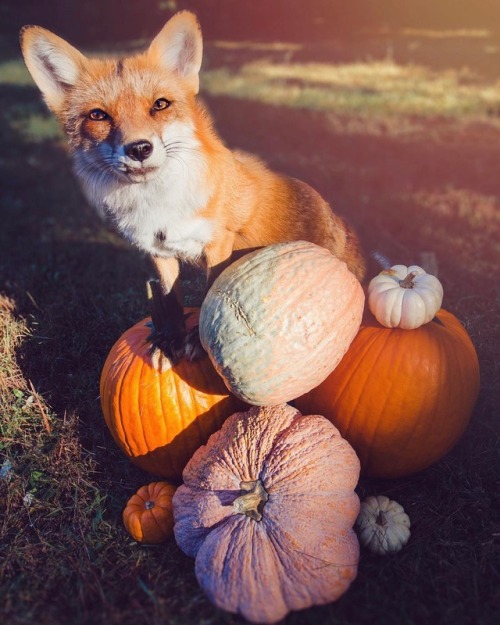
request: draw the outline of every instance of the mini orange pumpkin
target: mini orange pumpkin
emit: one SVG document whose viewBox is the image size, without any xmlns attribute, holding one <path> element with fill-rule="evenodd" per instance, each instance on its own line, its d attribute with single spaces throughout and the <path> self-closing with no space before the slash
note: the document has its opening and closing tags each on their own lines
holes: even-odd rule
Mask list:
<svg viewBox="0 0 500 625">
<path fill-rule="evenodd" d="M 220 427 L 225 419 L 236 410 L 241 409 L 245 405 L 230 394 L 207 357 L 192 362 L 183 357 L 175 366 L 158 350 L 152 354 L 147 339 L 151 332 L 151 318 L 146 318 L 125 332 L 111 349 L 102 370 L 100 386 L 101 406 L 106 423 L 117 444 L 133 463 L 148 472 L 174 481 L 180 480 L 183 468 L 197 448 L 206 442 L 209 436 Z M 199 310 L 191 311 L 191 317 L 187 324 L 188 328 L 195 323 Z"/>
<path fill-rule="evenodd" d="M 398 477 L 417 472 L 429 466 L 447 453 L 462 435 L 470 419 L 479 392 L 479 366 L 476 351 L 464 327 L 454 315 L 441 308 L 435 320 L 415 329 L 384 328 L 367 311 L 359 332 L 339 365 L 318 387 L 296 400 L 296 405 L 301 411 L 322 414 L 333 422 L 358 453 L 363 474 L 374 477 Z"/>
<path fill-rule="evenodd" d="M 132 537 L 139 543 L 154 544 L 162 543 L 173 535 L 173 514 L 172 499 L 175 492 L 175 487 L 167 482 L 161 481 L 151 483 L 140 488 L 128 501 L 122 515 L 125 527 Z"/>
</svg>

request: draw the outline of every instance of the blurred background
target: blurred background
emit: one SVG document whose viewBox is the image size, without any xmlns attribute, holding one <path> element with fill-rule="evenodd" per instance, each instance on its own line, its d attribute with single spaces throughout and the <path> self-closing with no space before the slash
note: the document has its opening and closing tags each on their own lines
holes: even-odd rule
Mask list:
<svg viewBox="0 0 500 625">
<path fill-rule="evenodd" d="M 25 23 L 38 23 L 62 33 L 79 45 L 100 45 L 152 36 L 167 16 L 176 10 L 187 9 L 196 11 L 202 24 L 205 36 L 209 39 L 231 38 L 258 41 L 288 40 L 306 42 L 371 34 L 398 35 L 409 29 L 420 29 L 429 31 L 460 30 L 465 37 L 467 31 L 486 31 L 498 34 L 500 26 L 500 6 L 496 0 L 373 0 L 352 0 L 348 3 L 338 0 L 228 0 L 138 0 L 134 1 L 106 0 L 67 4 L 64 0 L 25 0 L 21 3 L 10 0 L 4 0 L 0 12 L 4 34 L 15 31 Z"/>
<path fill-rule="evenodd" d="M 196 0 L 103 0 L 69 4 L 63 0 L 24 0 L 20 3 L 13 0 L 4 0 L 0 8 L 0 50 L 5 57 L 17 54 L 17 33 L 22 25 L 29 23 L 42 25 L 64 36 L 77 46 L 104 49 L 126 43 L 139 45 L 154 35 L 169 16 L 177 10 L 188 9 L 197 12 L 206 41 L 231 40 L 259 43 L 280 41 L 316 47 L 330 44 L 330 49 L 323 52 L 331 61 L 355 57 L 366 61 L 366 54 L 373 58 L 390 56 L 401 63 L 423 63 L 440 68 L 467 66 L 487 72 L 496 72 L 500 58 L 497 45 L 500 34 L 500 3 L 495 0 L 352 0 L 348 4 L 342 0 Z M 358 42 L 352 50 L 343 48 L 339 42 Z"/>
</svg>

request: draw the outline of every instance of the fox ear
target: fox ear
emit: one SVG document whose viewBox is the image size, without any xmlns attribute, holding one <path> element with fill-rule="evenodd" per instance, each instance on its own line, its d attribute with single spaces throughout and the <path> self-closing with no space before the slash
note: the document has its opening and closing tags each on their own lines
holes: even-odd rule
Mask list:
<svg viewBox="0 0 500 625">
<path fill-rule="evenodd" d="M 26 65 L 33 79 L 41 91 L 49 107 L 56 110 L 62 105 L 67 88 L 75 84 L 85 60 L 84 56 L 76 49 L 59 37 L 47 30 L 37 26 L 25 26 L 21 31 L 21 47 Z"/>
<path fill-rule="evenodd" d="M 198 93 L 199 87 L 199 71 L 201 66 L 203 45 L 201 31 L 196 15 L 188 11 L 181 11 L 173 16 L 166 24 L 150 45 L 148 54 L 161 63 L 170 70 L 177 72 L 192 86 L 194 93 Z"/>
</svg>

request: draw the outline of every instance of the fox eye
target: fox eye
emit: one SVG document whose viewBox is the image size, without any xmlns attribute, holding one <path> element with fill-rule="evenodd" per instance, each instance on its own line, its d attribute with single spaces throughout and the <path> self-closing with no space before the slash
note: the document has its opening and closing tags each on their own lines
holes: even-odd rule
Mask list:
<svg viewBox="0 0 500 625">
<path fill-rule="evenodd" d="M 96 121 L 100 121 L 105 120 L 108 118 L 108 114 L 103 111 L 104 110 L 98 109 L 94 109 L 89 112 L 88 116 L 91 120 Z"/>
<path fill-rule="evenodd" d="M 158 98 L 154 103 L 152 108 L 156 111 L 163 110 L 167 108 L 171 105 L 171 101 L 170 101 L 165 98 Z"/>
</svg>

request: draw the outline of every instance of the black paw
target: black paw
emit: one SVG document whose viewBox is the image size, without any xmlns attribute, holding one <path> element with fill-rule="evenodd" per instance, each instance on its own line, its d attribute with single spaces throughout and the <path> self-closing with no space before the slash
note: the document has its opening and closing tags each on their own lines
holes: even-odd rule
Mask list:
<svg viewBox="0 0 500 625">
<path fill-rule="evenodd" d="M 151 322 L 150 324 L 151 332 L 146 340 L 150 346 L 149 352 L 153 356 L 158 350 L 174 365 L 184 358 L 190 361 L 194 361 L 202 358 L 207 355 L 201 344 L 199 334 L 199 329 L 197 325 L 187 333 L 172 335 L 168 332 L 158 331 Z"/>
<path fill-rule="evenodd" d="M 155 280 L 149 282 L 152 294 L 151 305 L 151 315 L 152 319 L 151 328 L 151 332 L 147 339 L 150 344 L 150 353 L 153 354 L 159 350 L 174 364 L 180 360 L 184 354 L 184 345 L 186 336 L 185 317 L 183 309 L 173 291 L 166 293 L 162 291 L 160 283 Z"/>
<path fill-rule="evenodd" d="M 153 356 L 158 350 L 169 359 L 172 365 L 177 363 L 184 356 L 186 335 L 185 331 L 175 333 L 169 328 L 158 329 L 151 323 L 151 331 L 146 340 L 149 344 L 149 352 Z"/>
<path fill-rule="evenodd" d="M 193 361 L 200 359 L 206 355 L 205 351 L 201 344 L 199 333 L 199 328 L 196 324 L 187 334 L 184 340 L 184 355 L 188 360 Z"/>
</svg>

